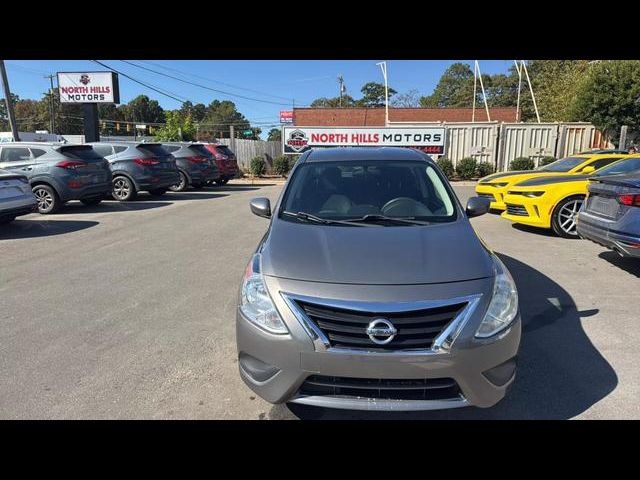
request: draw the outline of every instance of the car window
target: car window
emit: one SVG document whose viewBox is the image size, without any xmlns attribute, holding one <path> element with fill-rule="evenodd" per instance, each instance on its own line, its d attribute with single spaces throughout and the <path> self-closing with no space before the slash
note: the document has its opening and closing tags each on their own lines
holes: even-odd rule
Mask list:
<svg viewBox="0 0 640 480">
<path fill-rule="evenodd" d="M 568 157 L 556 161 L 544 166 L 545 167 L 540 168 L 540 171 L 553 172 L 568 172 L 579 165 L 587 160 L 586 158 L 578 157 Z"/>
<path fill-rule="evenodd" d="M 635 158 L 631 158 L 620 161 L 601 169 L 593 175 L 598 176 L 613 175 L 618 174 L 635 172 L 636 171 L 640 171 L 640 157 Z"/>
<path fill-rule="evenodd" d="M 103 157 L 109 156 L 113 154 L 113 148 L 109 145 L 93 145 L 93 148 L 95 152 L 99 155 Z"/>
<path fill-rule="evenodd" d="M 40 157 L 46 153 L 46 151 L 42 149 L 40 149 L 30 148 L 31 152 L 34 158 Z"/>
<path fill-rule="evenodd" d="M 597 170 L 611 164 L 612 163 L 617 161 L 621 159 L 618 158 L 603 158 L 605 159 L 600 159 L 595 161 L 588 165 L 592 166 Z"/>
<path fill-rule="evenodd" d="M 312 162 L 300 165 L 293 175 L 283 198 L 282 210 L 295 213 L 303 212 L 327 219 L 344 220 L 360 218 L 366 215 L 384 215 L 390 217 L 407 217 L 429 221 L 449 221 L 455 219 L 455 209 L 451 194 L 440 174 L 429 163 L 417 161 L 389 161 Z M 280 217 L 289 221 L 298 221 L 293 217 L 287 215 Z"/>
<path fill-rule="evenodd" d="M 195 152 L 195 155 L 199 155 L 207 157 L 211 157 L 214 155 L 203 145 L 192 145 L 188 147 L 190 151 Z"/>
<path fill-rule="evenodd" d="M 28 160 L 31 158 L 31 154 L 29 148 L 15 147 L 3 147 L 0 156 L 0 162 L 16 162 Z"/>
<path fill-rule="evenodd" d="M 117 154 L 122 152 L 126 150 L 128 148 L 124 146 L 115 146 L 114 149 L 115 153 Z"/>
<path fill-rule="evenodd" d="M 137 147 L 137 148 L 155 156 L 161 157 L 169 155 L 169 151 L 164 147 L 160 145 L 156 144 L 144 144 Z"/>
<path fill-rule="evenodd" d="M 163 147 L 165 148 L 170 152 L 172 153 L 175 152 L 181 148 L 181 147 L 178 146 L 166 145 Z"/>
</svg>

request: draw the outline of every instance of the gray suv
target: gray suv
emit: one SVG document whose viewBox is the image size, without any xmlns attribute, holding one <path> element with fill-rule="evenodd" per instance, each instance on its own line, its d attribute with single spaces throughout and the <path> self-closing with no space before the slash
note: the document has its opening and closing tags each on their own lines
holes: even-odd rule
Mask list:
<svg viewBox="0 0 640 480">
<path fill-rule="evenodd" d="M 174 156 L 180 176 L 179 182 L 169 188 L 173 191 L 185 191 L 190 185 L 196 188 L 202 188 L 209 182 L 217 180 L 220 176 L 215 160 L 214 155 L 206 148 L 204 144 L 198 143 L 163 143 L 162 145 Z"/>
<path fill-rule="evenodd" d="M 38 210 L 42 215 L 57 212 L 66 201 L 78 200 L 87 205 L 94 205 L 110 194 L 112 177 L 108 162 L 94 151 L 91 145 L 35 142 L 11 142 L 0 144 L 0 168 L 10 172 L 23 174 L 27 177 L 38 202 Z"/>
<path fill-rule="evenodd" d="M 502 399 L 514 380 L 521 328 L 516 287 L 505 265 L 478 237 L 467 218 L 487 213 L 489 200 L 475 197 L 463 208 L 437 165 L 423 152 L 399 148 L 334 148 L 307 152 L 299 158 L 273 210 L 267 198 L 252 199 L 251 210 L 256 215 L 270 219 L 270 226 L 248 264 L 241 286 L 236 319 L 236 333 L 240 376 L 253 391 L 271 403 L 291 402 L 326 407 L 374 410 L 425 410 L 468 406 L 490 407 Z"/>
<path fill-rule="evenodd" d="M 98 142 L 91 144 L 97 153 L 107 159 L 110 165 L 113 177 L 113 190 L 112 195 L 116 200 L 123 201 L 134 200 L 139 191 L 148 191 L 151 195 L 158 196 L 163 195 L 171 186 L 180 182 L 180 178 L 174 157 L 159 143 Z"/>
</svg>

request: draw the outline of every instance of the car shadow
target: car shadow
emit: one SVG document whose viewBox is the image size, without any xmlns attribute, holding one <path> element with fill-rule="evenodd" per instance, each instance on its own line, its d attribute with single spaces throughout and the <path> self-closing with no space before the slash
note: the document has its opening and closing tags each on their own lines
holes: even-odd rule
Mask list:
<svg viewBox="0 0 640 480">
<path fill-rule="evenodd" d="M 569 293 L 554 281 L 537 270 L 511 257 L 499 255 L 511 272 L 517 284 L 523 325 L 522 341 L 518 358 L 518 373 L 511 390 L 503 400 L 493 407 L 486 409 L 471 407 L 449 410 L 417 412 L 377 412 L 334 410 L 292 404 L 274 406 L 270 414 L 274 418 L 330 419 L 568 419 L 580 414 L 612 392 L 619 381 L 614 370 L 594 346 L 582 328 L 581 321 L 598 313 L 597 309 L 579 311 Z"/>
<path fill-rule="evenodd" d="M 201 200 L 219 198 L 229 196 L 226 194 L 220 194 L 204 192 L 197 192 L 189 191 L 187 192 L 173 192 L 165 194 L 162 198 L 172 201 L 197 200 Z M 153 198 L 151 197 L 148 199 L 153 200 Z"/>
<path fill-rule="evenodd" d="M 622 257 L 615 252 L 608 250 L 600 253 L 598 256 L 607 261 L 613 265 L 621 269 L 626 271 L 628 273 L 640 278 L 640 258 L 636 258 Z"/>
<path fill-rule="evenodd" d="M 62 209 L 57 213 L 62 214 L 71 214 L 120 212 L 133 211 L 139 211 L 153 209 L 171 205 L 171 202 L 138 202 L 134 201 L 126 202 L 120 202 L 107 199 L 97 205 L 85 205 L 80 202 L 74 202 L 65 204 Z"/>
<path fill-rule="evenodd" d="M 270 184 L 248 185 L 234 185 L 226 184 L 228 185 L 220 186 L 213 185 L 205 187 L 209 190 L 226 192 L 241 191 L 252 191 L 261 189 L 263 187 L 267 187 L 277 185 L 275 184 Z"/>
<path fill-rule="evenodd" d="M 99 224 L 99 222 L 93 221 L 76 221 L 54 220 L 39 220 L 37 216 L 36 219 L 17 219 L 10 223 L 0 227 L 0 240 L 33 238 L 50 236 L 64 234 L 82 230 L 92 227 Z"/>
<path fill-rule="evenodd" d="M 542 236 L 548 237 L 557 238 L 557 236 L 552 229 L 540 228 L 535 227 L 527 225 L 515 223 L 512 223 L 512 228 L 523 232 L 530 233 Z"/>
</svg>

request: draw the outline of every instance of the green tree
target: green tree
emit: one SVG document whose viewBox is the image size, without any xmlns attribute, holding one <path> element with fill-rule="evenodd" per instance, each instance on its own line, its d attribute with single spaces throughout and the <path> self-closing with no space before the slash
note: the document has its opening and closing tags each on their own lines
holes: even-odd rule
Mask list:
<svg viewBox="0 0 640 480">
<path fill-rule="evenodd" d="M 410 90 L 403 94 L 396 95 L 394 99 L 390 101 L 390 105 L 394 107 L 403 108 L 411 108 L 420 107 L 420 95 L 418 90 Z"/>
<path fill-rule="evenodd" d="M 8 115 L 6 103 L 3 96 L 0 100 L 0 129 L 3 131 L 9 131 L 10 127 L 8 119 Z M 11 100 L 15 110 L 16 103 L 20 101 L 19 96 L 11 92 Z"/>
<path fill-rule="evenodd" d="M 385 88 L 384 84 L 373 82 L 368 82 L 360 89 L 363 97 L 356 102 L 358 106 L 373 107 L 385 106 Z M 393 95 L 394 95 L 398 92 L 390 87 L 388 87 L 388 95 L 390 102 Z"/>
<path fill-rule="evenodd" d="M 238 111 L 234 102 L 226 100 L 222 101 L 217 100 L 213 100 L 207 108 L 207 113 L 200 126 L 200 131 L 208 131 L 212 133 L 214 137 L 230 138 L 230 125 L 233 125 L 236 132 L 242 131 L 251 128 L 250 122 L 245 118 L 243 114 Z M 253 135 L 244 138 L 255 138 L 255 131 Z"/>
<path fill-rule="evenodd" d="M 147 95 L 139 95 L 126 104 L 121 106 L 120 109 L 123 115 L 123 119 L 130 122 L 138 122 L 163 123 L 165 120 L 165 115 L 164 111 L 157 100 L 151 100 Z"/>
<path fill-rule="evenodd" d="M 190 115 L 192 119 L 196 122 L 202 122 L 206 116 L 207 112 L 207 107 L 202 103 L 198 103 L 194 105 L 191 101 L 186 101 L 179 110 L 182 115 L 186 117 L 186 116 Z"/>
<path fill-rule="evenodd" d="M 281 129 L 277 128 L 273 128 L 269 130 L 267 140 L 270 141 L 280 141 L 281 139 Z"/>
<path fill-rule="evenodd" d="M 337 108 L 341 106 L 344 107 L 351 107 L 355 105 L 356 101 L 349 95 L 343 95 L 341 100 L 339 96 L 331 98 L 323 97 L 319 98 L 313 101 L 310 105 L 313 108 Z"/>
<path fill-rule="evenodd" d="M 178 141 L 183 140 L 190 141 L 195 139 L 196 133 L 196 126 L 190 116 L 183 117 L 178 109 L 175 111 L 169 111 L 165 112 L 166 124 L 156 131 L 156 140 L 161 141 Z"/>
<path fill-rule="evenodd" d="M 473 95 L 474 73 L 468 64 L 459 62 L 453 64 L 446 69 L 431 95 L 422 97 L 420 101 L 421 106 L 433 108 L 442 107 L 471 107 L 473 102 Z"/>
<path fill-rule="evenodd" d="M 640 132 L 640 60 L 627 61 L 617 60 L 614 61 L 601 61 L 590 65 L 587 72 L 578 84 L 575 94 L 575 99 L 571 107 L 571 115 L 573 120 L 590 121 L 616 143 L 619 139 L 620 127 L 627 124 L 631 132 Z"/>
</svg>

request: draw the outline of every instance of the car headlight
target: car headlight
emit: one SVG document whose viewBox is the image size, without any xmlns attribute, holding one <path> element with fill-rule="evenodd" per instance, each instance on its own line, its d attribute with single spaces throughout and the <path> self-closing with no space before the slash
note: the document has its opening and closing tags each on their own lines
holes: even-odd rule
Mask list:
<svg viewBox="0 0 640 480">
<path fill-rule="evenodd" d="M 493 336 L 508 327 L 517 315 L 518 309 L 518 296 L 516 286 L 509 272 L 497 256 L 493 256 L 495 267 L 495 278 L 492 298 L 484 318 L 481 323 L 475 335 L 477 338 L 485 338 Z"/>
<path fill-rule="evenodd" d="M 241 291 L 241 301 L 240 310 L 245 317 L 254 324 L 270 333 L 277 334 L 284 334 L 288 333 L 287 327 L 282 320 L 268 292 L 261 273 L 261 254 L 255 254 L 252 258 L 247 267 L 244 278 Z"/>
<path fill-rule="evenodd" d="M 490 185 L 497 188 L 501 188 L 507 186 L 508 184 L 508 182 L 497 182 L 495 183 L 491 183 Z"/>
</svg>

